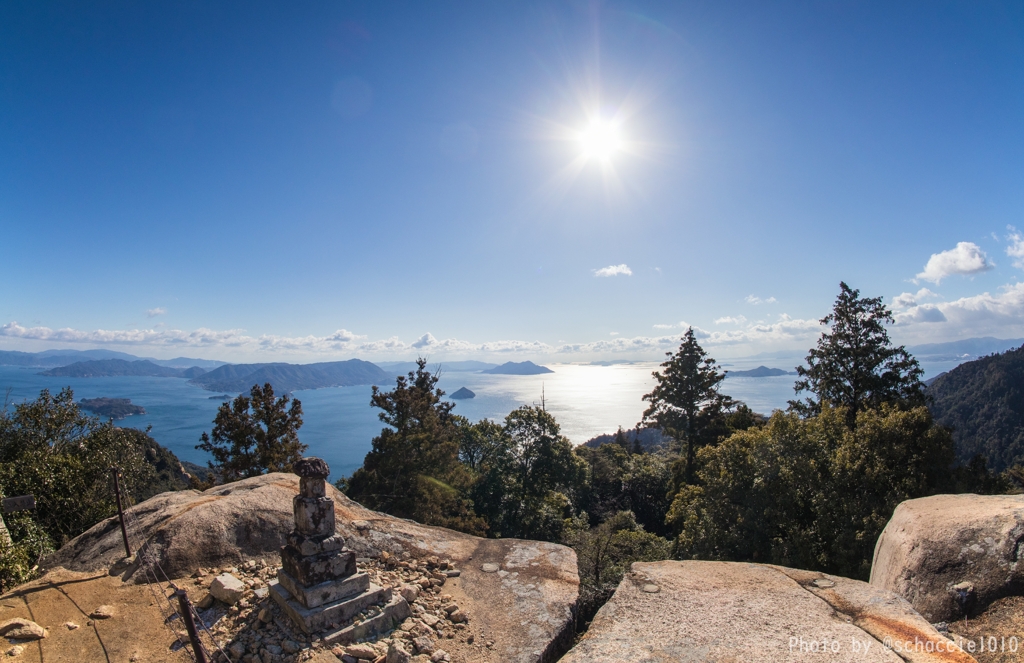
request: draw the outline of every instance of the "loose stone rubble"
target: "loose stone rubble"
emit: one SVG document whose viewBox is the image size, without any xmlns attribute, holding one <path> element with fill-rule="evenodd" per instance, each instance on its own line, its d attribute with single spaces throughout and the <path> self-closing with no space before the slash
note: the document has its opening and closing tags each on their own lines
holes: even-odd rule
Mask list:
<svg viewBox="0 0 1024 663">
<path fill-rule="evenodd" d="M 335 644 L 330 639 L 333 629 L 305 633 L 269 594 L 269 588 L 281 570 L 256 559 L 239 566 L 199 570 L 186 588 L 194 599 L 202 622 L 209 626 L 218 644 L 234 663 L 297 663 L 338 660 L 348 663 L 383 663 L 394 660 L 416 663 L 469 662 L 474 660 L 472 655 L 456 655 L 453 650 L 467 651 L 490 649 L 492 642 L 483 640 L 472 629 L 472 619 L 444 591 L 444 582 L 458 572 L 450 561 L 432 557 L 424 560 L 402 559 L 385 553 L 381 559 L 358 558 L 357 572 L 366 574 L 370 584 L 391 587 L 409 606 L 410 614 L 392 631 L 381 633 L 378 638 L 344 644 Z M 228 573 L 246 587 L 243 598 L 230 606 L 213 598 L 208 589 L 215 579 Z M 353 619 L 354 626 L 369 621 L 383 613 L 384 602 L 367 607 Z M 187 641 L 187 634 L 181 631 L 179 647 Z M 389 650 L 396 652 L 389 658 Z"/>
</svg>

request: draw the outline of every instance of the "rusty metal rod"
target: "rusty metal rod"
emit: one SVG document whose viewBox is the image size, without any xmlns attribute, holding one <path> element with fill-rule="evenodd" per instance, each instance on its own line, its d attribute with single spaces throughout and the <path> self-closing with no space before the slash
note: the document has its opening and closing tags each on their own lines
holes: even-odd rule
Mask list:
<svg viewBox="0 0 1024 663">
<path fill-rule="evenodd" d="M 121 495 L 119 479 L 120 473 L 118 467 L 111 467 L 114 480 L 114 487 L 122 537 L 126 553 L 126 557 L 131 557 L 132 554 L 126 528 Z"/>
<path fill-rule="evenodd" d="M 185 590 L 178 588 L 174 593 L 178 600 L 181 615 L 185 625 L 192 647 L 195 658 L 197 663 L 208 663 L 208 661 L 197 631 L 192 611 L 192 607 Z"/>
</svg>

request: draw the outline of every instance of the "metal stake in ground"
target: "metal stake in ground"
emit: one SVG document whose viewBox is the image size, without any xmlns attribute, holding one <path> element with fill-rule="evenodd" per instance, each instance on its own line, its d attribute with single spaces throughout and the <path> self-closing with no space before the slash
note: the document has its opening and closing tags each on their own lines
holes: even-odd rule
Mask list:
<svg viewBox="0 0 1024 663">
<path fill-rule="evenodd" d="M 122 537 L 126 553 L 126 557 L 131 557 L 132 553 L 130 548 L 122 504 L 120 485 L 119 481 L 120 473 L 118 467 L 112 467 L 111 470 L 113 474 L 114 482 L 114 487 Z"/>
<path fill-rule="evenodd" d="M 187 631 L 197 663 L 208 663 L 206 655 L 199 638 L 192 612 L 192 607 L 185 590 L 178 588 L 174 593 L 178 600 L 181 615 Z"/>
</svg>

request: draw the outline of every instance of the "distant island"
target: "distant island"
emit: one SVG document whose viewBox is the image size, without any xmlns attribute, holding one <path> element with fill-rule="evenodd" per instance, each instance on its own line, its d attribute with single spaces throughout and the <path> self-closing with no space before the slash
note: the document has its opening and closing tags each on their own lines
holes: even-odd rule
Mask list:
<svg viewBox="0 0 1024 663">
<path fill-rule="evenodd" d="M 452 399 L 470 399 L 475 398 L 476 394 L 472 391 L 465 387 L 463 387 L 458 390 L 449 396 Z"/>
<path fill-rule="evenodd" d="M 253 385 L 270 383 L 276 391 L 282 393 L 306 389 L 362 385 L 382 385 L 392 383 L 395 378 L 373 363 L 357 359 L 344 361 L 303 364 L 274 363 L 262 364 L 227 364 L 196 377 L 189 382 L 210 391 L 229 392 L 247 392 Z"/>
<path fill-rule="evenodd" d="M 547 367 L 537 365 L 530 361 L 518 362 L 511 362 L 511 361 L 496 367 L 481 372 L 488 374 L 511 375 L 533 375 L 549 373 L 555 372 Z"/>
<path fill-rule="evenodd" d="M 206 373 L 205 369 L 195 366 L 185 369 L 160 366 L 148 360 L 129 361 L 122 359 L 103 359 L 77 362 L 69 365 L 50 369 L 40 374 L 45 376 L 80 377 L 140 376 L 161 377 L 194 378 Z"/>
<path fill-rule="evenodd" d="M 82 409 L 92 412 L 102 417 L 118 420 L 129 416 L 145 414 L 146 412 L 144 408 L 140 406 L 132 404 L 130 399 L 124 398 L 113 398 L 99 397 L 101 398 L 81 399 L 79 404 Z"/>
<path fill-rule="evenodd" d="M 739 371 L 727 371 L 727 377 L 751 377 L 755 378 L 779 376 L 784 375 L 793 375 L 797 373 L 777 368 L 769 368 L 763 365 L 754 369 Z"/>
</svg>

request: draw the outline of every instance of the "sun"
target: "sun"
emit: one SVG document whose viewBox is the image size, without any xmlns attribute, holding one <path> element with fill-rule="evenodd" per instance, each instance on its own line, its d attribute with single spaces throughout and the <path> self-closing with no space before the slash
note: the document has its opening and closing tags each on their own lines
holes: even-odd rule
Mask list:
<svg viewBox="0 0 1024 663">
<path fill-rule="evenodd" d="M 600 119 L 595 119 L 583 130 L 579 134 L 579 140 L 586 157 L 603 161 L 609 161 L 614 154 L 620 150 L 622 142 L 618 126 L 611 122 Z"/>
</svg>

